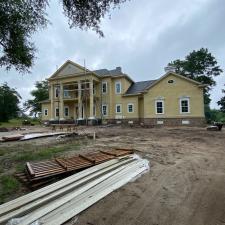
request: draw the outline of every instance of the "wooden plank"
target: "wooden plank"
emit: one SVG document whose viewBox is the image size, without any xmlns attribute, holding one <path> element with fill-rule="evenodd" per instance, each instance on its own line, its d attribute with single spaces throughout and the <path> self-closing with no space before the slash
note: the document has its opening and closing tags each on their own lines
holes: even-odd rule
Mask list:
<svg viewBox="0 0 225 225">
<path fill-rule="evenodd" d="M 41 224 L 49 225 L 52 224 L 56 225 L 60 225 L 92 205 L 110 193 L 119 188 L 141 173 L 146 170 L 146 168 L 141 166 L 140 162 L 135 166 L 129 167 L 123 170 L 122 170 L 113 176 L 106 180 L 98 184 L 94 187 L 88 190 L 87 192 L 83 193 L 76 198 L 72 199 L 68 204 L 63 205 L 54 211 L 53 211 L 42 218 L 38 219 Z"/>
<path fill-rule="evenodd" d="M 27 162 L 26 165 L 27 168 L 29 173 L 30 173 L 31 176 L 35 176 L 35 174 L 29 162 Z"/>
<path fill-rule="evenodd" d="M 79 154 L 80 157 L 85 159 L 93 163 L 94 164 L 95 164 L 95 160 L 87 156 L 88 155 Z"/>
<path fill-rule="evenodd" d="M 20 221 L 20 225 L 25 225 L 30 224 L 35 221 L 57 208 L 64 204 L 68 202 L 72 199 L 78 196 L 84 192 L 85 192 L 99 183 L 100 183 L 105 180 L 117 173 L 123 170 L 128 165 L 124 166 L 126 165 L 119 167 L 115 169 L 110 169 L 109 173 L 104 173 L 107 171 L 104 171 L 102 176 L 98 176 L 99 174 L 96 176 L 95 174 L 91 175 L 98 178 L 94 179 L 88 179 L 88 180 L 92 180 L 91 181 L 87 183 L 87 180 L 87 178 L 82 181 L 78 181 L 76 186 L 80 185 L 81 183 L 85 183 L 85 185 L 79 188 L 69 192 L 69 193 L 58 198 L 50 202 L 48 202 L 48 204 L 43 206 L 28 214 Z M 132 162 L 129 164 L 134 164 L 137 162 Z M 102 172 L 103 171 L 98 172 L 101 174 Z M 1 223 L 1 219 L 0 217 L 0 221 Z M 65 191 L 61 192 L 64 193 Z M 52 194 L 55 195 L 55 193 Z M 28 206 L 23 206 L 26 207 Z"/>
<path fill-rule="evenodd" d="M 4 204 L 0 205 L 0 216 L 9 211 L 11 211 L 28 203 L 35 200 L 36 199 L 46 195 L 56 190 L 65 186 L 82 178 L 83 177 L 102 169 L 106 167 L 110 166 L 119 162 L 122 160 L 127 160 L 123 158 L 120 159 L 114 159 L 99 165 L 90 168 L 86 170 L 80 172 L 67 178 L 57 182 L 53 184 L 33 192 L 26 195 L 20 197 Z"/>
</svg>

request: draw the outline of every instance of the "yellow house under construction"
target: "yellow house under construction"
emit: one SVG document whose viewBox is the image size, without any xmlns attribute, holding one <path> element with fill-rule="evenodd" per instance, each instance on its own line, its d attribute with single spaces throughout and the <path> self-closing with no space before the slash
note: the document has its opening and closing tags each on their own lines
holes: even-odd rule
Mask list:
<svg viewBox="0 0 225 225">
<path fill-rule="evenodd" d="M 42 102 L 42 120 L 54 123 L 84 123 L 88 122 L 93 124 L 103 120 L 112 123 L 119 123 L 123 122 L 142 123 L 153 125 L 202 125 L 205 121 L 204 112 L 203 91 L 204 85 L 200 83 L 175 73 L 168 67 L 165 74 L 156 80 L 151 80 L 135 82 L 126 74 L 122 72 L 121 66 L 111 70 L 103 69 L 91 71 L 69 60 L 68 60 L 48 79 L 49 85 L 49 99 Z"/>
</svg>

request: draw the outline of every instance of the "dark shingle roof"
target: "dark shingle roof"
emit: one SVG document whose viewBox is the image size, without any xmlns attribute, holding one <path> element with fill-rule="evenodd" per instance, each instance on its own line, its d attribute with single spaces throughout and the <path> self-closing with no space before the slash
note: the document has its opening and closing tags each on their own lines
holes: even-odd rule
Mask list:
<svg viewBox="0 0 225 225">
<path fill-rule="evenodd" d="M 93 71 L 94 72 L 100 76 L 113 76 L 120 75 L 124 75 L 122 72 L 122 71 L 121 67 L 116 67 L 116 69 L 111 70 L 105 69 L 101 69 Z"/>
<path fill-rule="evenodd" d="M 128 94 L 135 94 L 139 93 L 143 91 L 154 83 L 157 80 L 150 80 L 146 81 L 142 81 L 133 83 L 128 89 L 125 94 L 125 95 Z"/>
</svg>

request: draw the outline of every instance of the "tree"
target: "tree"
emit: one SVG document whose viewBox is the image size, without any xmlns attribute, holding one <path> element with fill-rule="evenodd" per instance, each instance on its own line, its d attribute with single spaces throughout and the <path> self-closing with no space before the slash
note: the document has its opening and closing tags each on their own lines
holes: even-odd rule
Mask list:
<svg viewBox="0 0 225 225">
<path fill-rule="evenodd" d="M 211 101 L 209 92 L 216 83 L 214 79 L 214 77 L 219 75 L 224 71 L 217 65 L 217 61 L 215 57 L 209 52 L 207 48 L 202 48 L 196 51 L 195 50 L 190 53 L 186 56 L 184 60 L 176 59 L 178 60 L 173 61 L 167 65 L 169 65 L 175 67 L 175 72 L 184 76 L 192 79 L 207 85 L 208 86 L 204 88 L 204 101 L 205 105 L 209 105 L 210 101 Z"/>
<path fill-rule="evenodd" d="M 21 97 L 18 93 L 14 88 L 10 88 L 7 84 L 8 83 L 4 83 L 1 87 L 0 85 L 0 121 L 2 122 L 6 122 L 10 119 L 16 117 L 17 117 L 18 112 L 20 109 L 19 110 L 19 105 Z"/>
<path fill-rule="evenodd" d="M 40 101 L 41 101 L 45 100 L 49 98 L 48 85 L 48 84 L 47 80 L 43 80 L 45 81 L 37 82 L 35 84 L 35 88 L 32 92 L 31 90 L 31 94 L 34 98 L 29 100 L 24 103 L 24 106 L 26 110 L 30 110 L 31 115 L 34 115 L 36 118 L 37 113 L 40 112 L 41 112 L 41 105 Z"/>
<path fill-rule="evenodd" d="M 0 67 L 3 66 L 8 70 L 13 67 L 20 72 L 29 72 L 29 70 L 33 64 L 35 56 L 35 48 L 31 38 L 32 34 L 38 30 L 46 27 L 48 23 L 46 10 L 49 5 L 49 0 L 6 0 L 0 0 Z M 102 19 L 110 9 L 116 7 L 127 0 L 87 0 L 83 1 L 77 0 L 61 0 L 65 16 L 67 17 L 70 28 L 78 27 L 78 28 L 87 30 L 91 28 L 103 37 L 103 33 L 101 30 L 99 25 Z"/>
<path fill-rule="evenodd" d="M 220 99 L 221 100 L 216 103 L 220 106 L 220 110 L 224 113 L 225 113 L 225 96 L 224 96 Z M 222 92 L 225 93 L 225 89 L 223 89 Z M 224 85 L 225 87 L 225 84 Z"/>
</svg>

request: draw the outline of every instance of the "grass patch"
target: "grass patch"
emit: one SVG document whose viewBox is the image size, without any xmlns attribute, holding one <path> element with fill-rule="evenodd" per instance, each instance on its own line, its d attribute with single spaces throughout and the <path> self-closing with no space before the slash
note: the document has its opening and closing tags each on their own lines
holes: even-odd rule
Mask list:
<svg viewBox="0 0 225 225">
<path fill-rule="evenodd" d="M 18 152 L 17 155 L 14 156 L 14 160 L 17 161 L 22 162 L 39 160 L 48 159 L 53 158 L 53 157 L 58 155 L 59 153 L 66 152 L 74 150 L 76 150 L 81 146 L 77 144 L 75 146 L 75 144 L 71 146 L 69 146 L 51 147 L 44 149 L 38 150 L 32 151 L 34 152 L 28 151 L 22 152 Z"/>
<path fill-rule="evenodd" d="M 7 127 L 5 128 L 10 127 L 8 128 L 13 127 L 18 127 L 22 126 L 22 120 L 23 122 L 24 118 L 14 118 L 16 119 L 12 119 L 7 122 L 0 122 L 0 127 Z M 36 125 L 40 124 L 38 120 L 36 119 L 26 119 L 29 120 L 32 124 Z"/>
<path fill-rule="evenodd" d="M 4 175 L 2 176 L 1 176 L 0 180 L 1 186 L 0 199 L 0 203 L 3 203 L 5 201 L 5 197 L 6 198 L 12 194 L 13 194 L 19 189 L 20 185 L 20 183 L 12 176 L 10 175 L 6 176 L 8 175 Z"/>
</svg>

